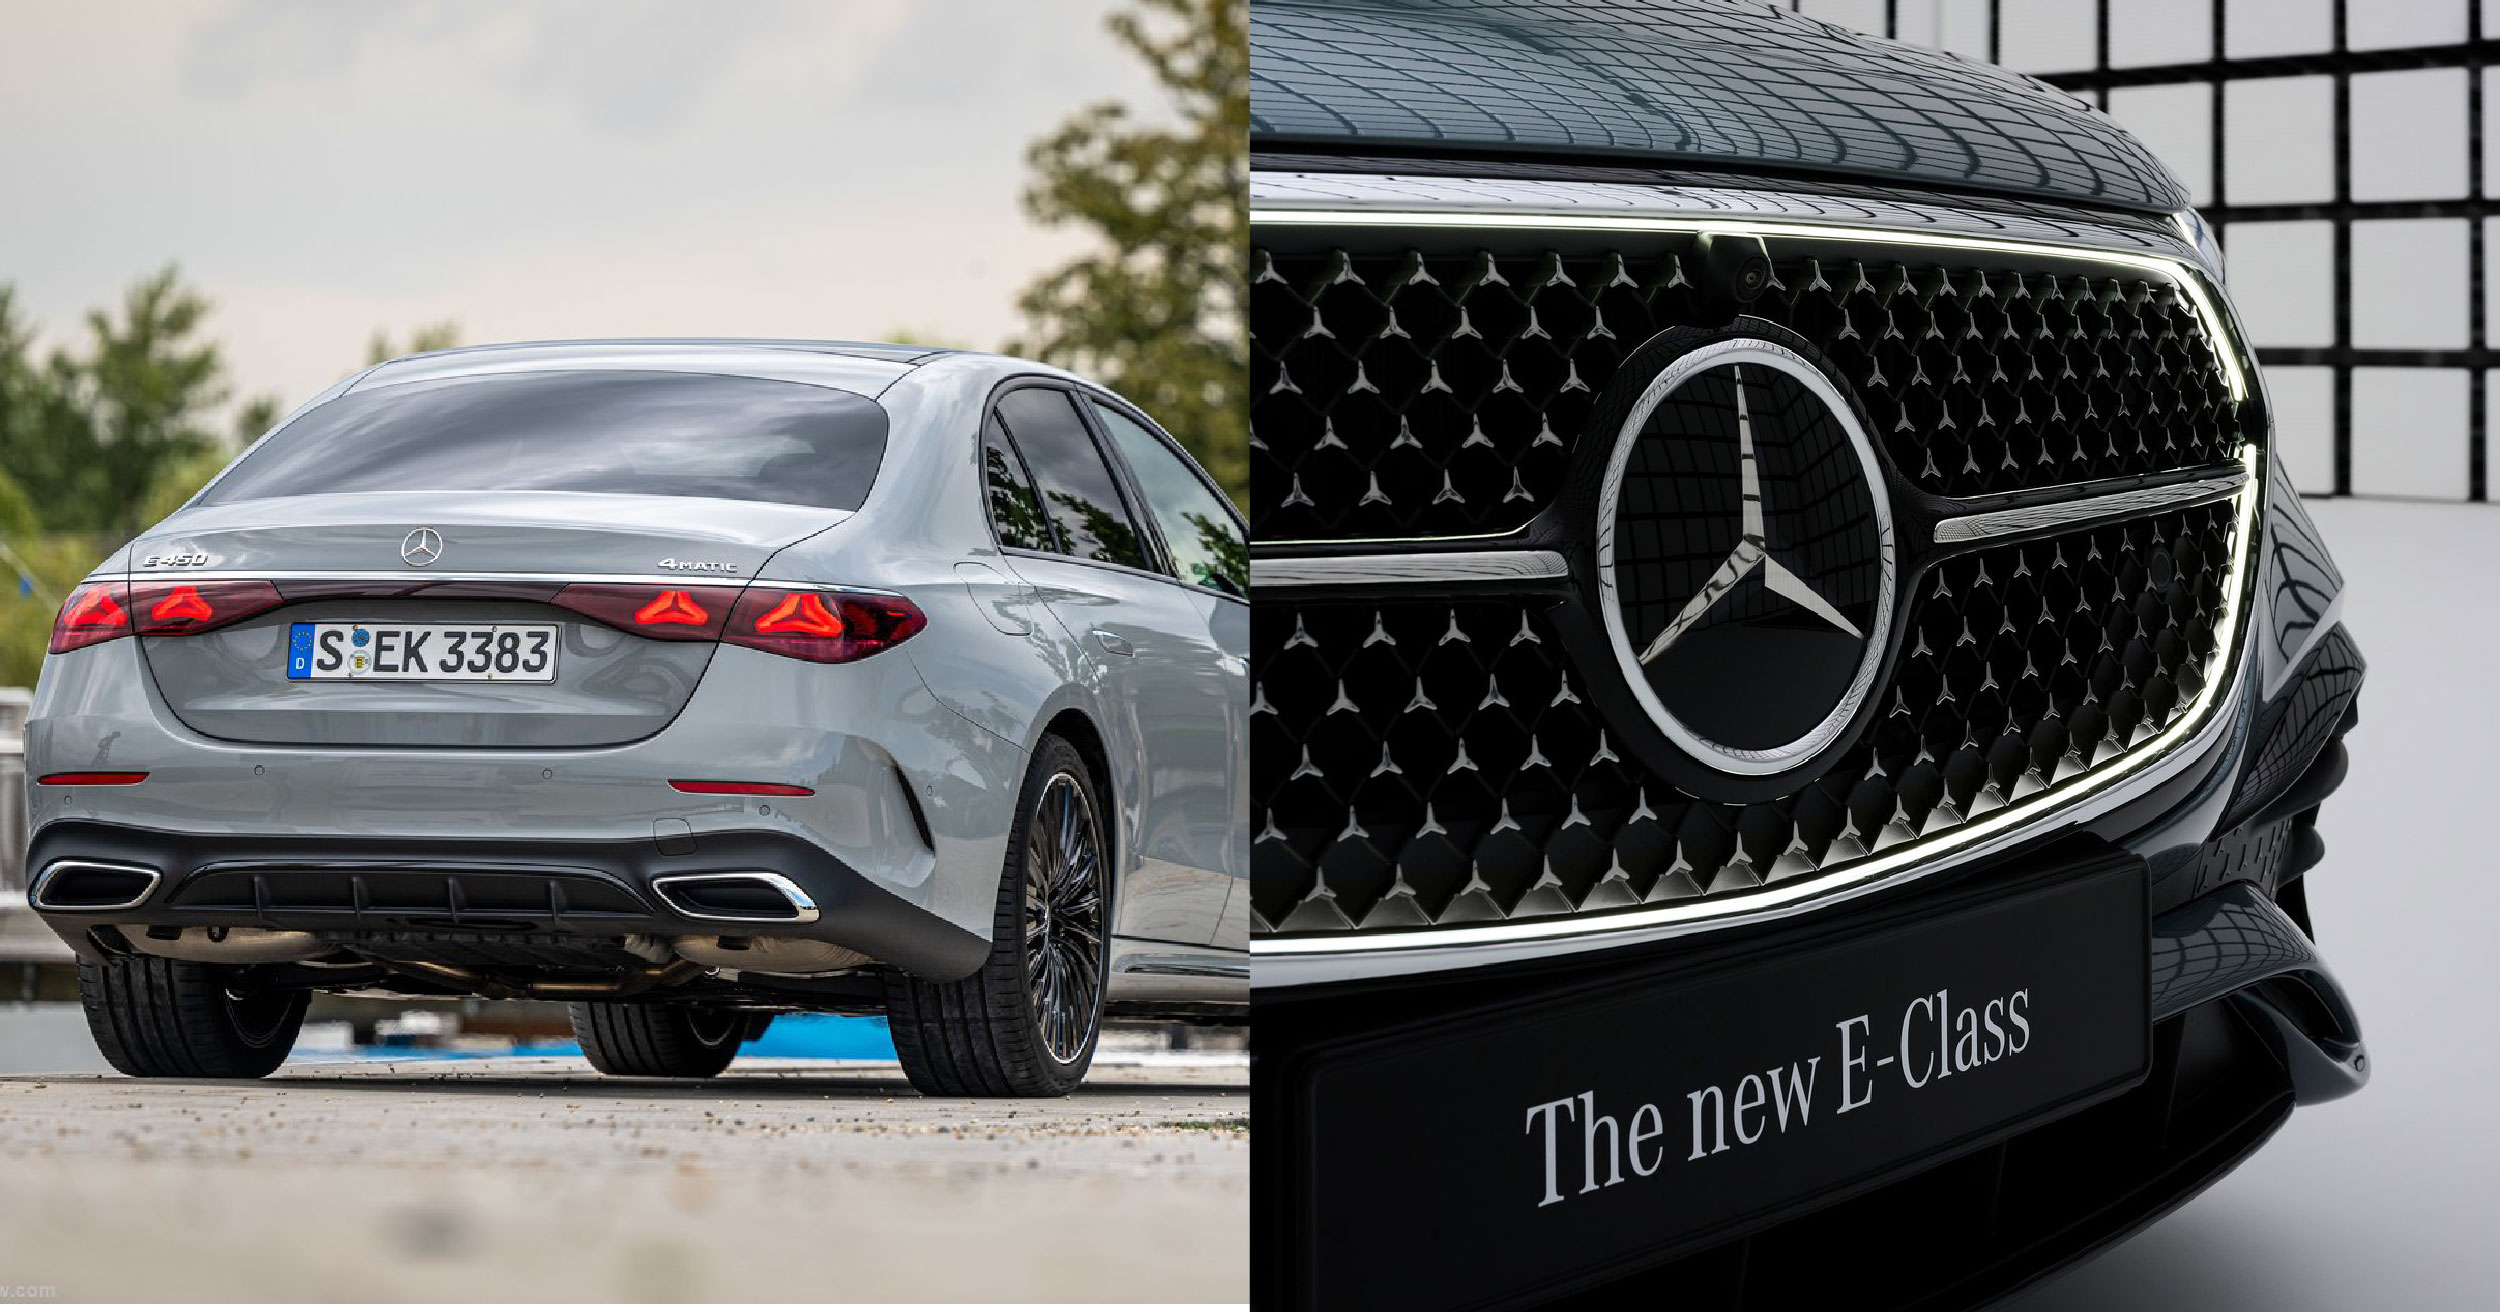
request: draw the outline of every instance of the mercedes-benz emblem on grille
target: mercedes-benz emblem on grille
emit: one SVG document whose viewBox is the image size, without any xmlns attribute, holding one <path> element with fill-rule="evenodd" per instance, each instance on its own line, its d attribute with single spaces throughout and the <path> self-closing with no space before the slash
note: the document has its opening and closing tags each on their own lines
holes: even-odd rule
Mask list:
<svg viewBox="0 0 2500 1312">
<path fill-rule="evenodd" d="M 415 567 L 423 567 L 434 563 L 442 554 L 444 543 L 441 534 L 429 527 L 420 527 L 410 532 L 404 539 L 400 553 L 405 563 Z"/>
<path fill-rule="evenodd" d="M 1598 569 L 1603 621 L 1634 696 L 1676 746 L 1707 766 L 1738 776 L 1771 775 L 1802 765 L 1832 744 L 1854 721 L 1883 663 L 1893 607 L 1895 552 L 1881 465 L 1851 406 L 1828 376 L 1797 352 L 1769 340 L 1738 337 L 1711 342 L 1674 358 L 1646 385 L 1619 432 L 1598 498 Z"/>
</svg>

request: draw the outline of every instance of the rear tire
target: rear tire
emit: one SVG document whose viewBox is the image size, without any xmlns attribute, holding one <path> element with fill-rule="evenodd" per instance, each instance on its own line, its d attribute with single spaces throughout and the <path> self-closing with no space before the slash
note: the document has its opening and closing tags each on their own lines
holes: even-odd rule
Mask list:
<svg viewBox="0 0 2500 1312">
<path fill-rule="evenodd" d="M 886 976 L 889 1021 L 900 1062 L 915 1089 L 932 1096 L 1063 1096 L 1078 1086 L 1090 1065 L 1100 1028 L 1108 958 L 1109 864 L 1094 780 L 1082 756 L 1064 740 L 1051 735 L 1040 742 L 1025 778 L 999 884 L 990 952 L 981 970 L 960 981 L 933 984 L 893 971 Z"/>
<path fill-rule="evenodd" d="M 735 1056 L 750 1028 L 746 1015 L 715 1007 L 645 1003 L 579 1003 L 568 1006 L 572 1028 L 592 1067 L 605 1075 L 701 1079 L 719 1076 Z"/>
<path fill-rule="evenodd" d="M 110 1066 L 126 1075 L 147 1078 L 260 1078 L 282 1065 L 298 1036 L 309 1001 L 309 990 L 239 992 L 231 987 L 238 977 L 234 968 L 139 955 L 95 960 L 80 958 L 77 974 L 82 1004 L 97 1045 Z"/>
</svg>

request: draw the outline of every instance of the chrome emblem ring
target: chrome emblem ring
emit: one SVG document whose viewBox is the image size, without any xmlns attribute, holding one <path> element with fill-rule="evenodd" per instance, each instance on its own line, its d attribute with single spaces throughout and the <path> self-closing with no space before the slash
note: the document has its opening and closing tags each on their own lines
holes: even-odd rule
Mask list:
<svg viewBox="0 0 2500 1312">
<path fill-rule="evenodd" d="M 424 567 L 432 564 L 441 556 L 445 543 L 437 531 L 429 527 L 421 527 L 412 531 L 404 538 L 400 553 L 404 562 L 413 567 Z"/>
</svg>

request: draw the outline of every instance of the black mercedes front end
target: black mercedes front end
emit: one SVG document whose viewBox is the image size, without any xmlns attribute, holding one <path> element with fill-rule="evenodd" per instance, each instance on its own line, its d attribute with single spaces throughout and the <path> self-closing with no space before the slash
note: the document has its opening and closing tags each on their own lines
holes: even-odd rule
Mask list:
<svg viewBox="0 0 2500 1312">
<path fill-rule="evenodd" d="M 1541 6 L 1382 0 L 1253 6 L 1254 900 L 1258 1301 L 1271 1306 L 1510 1307 L 1642 1297 L 1691 1308 L 1975 1306 L 2132 1232 L 2230 1169 L 2301 1104 L 2352 1093 L 2368 1076 L 2357 1023 L 2315 947 L 2302 882 L 2323 856 L 2317 808 L 2341 779 L 2363 662 L 2338 621 L 2341 580 L 2269 451 L 2269 405 L 2206 235 L 2161 167 L 2115 127 L 2038 85 L 1749 5 Z"/>
</svg>

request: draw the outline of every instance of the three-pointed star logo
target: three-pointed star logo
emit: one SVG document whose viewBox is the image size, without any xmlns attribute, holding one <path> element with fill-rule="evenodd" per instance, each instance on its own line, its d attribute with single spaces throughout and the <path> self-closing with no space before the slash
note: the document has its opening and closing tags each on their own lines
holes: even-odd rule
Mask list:
<svg viewBox="0 0 2500 1312">
<path fill-rule="evenodd" d="M 1728 557 L 1638 657 L 1644 666 L 1666 652 L 1746 577 L 1760 569 L 1766 588 L 1857 639 L 1864 637 L 1860 629 L 1771 553 L 1767 540 L 1756 451 L 1742 366 L 1730 365 L 1736 381 L 1741 491 L 1742 537 Z"/>
</svg>

